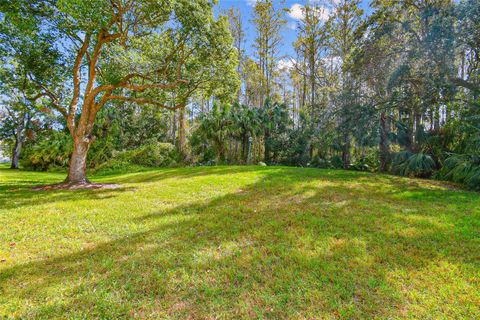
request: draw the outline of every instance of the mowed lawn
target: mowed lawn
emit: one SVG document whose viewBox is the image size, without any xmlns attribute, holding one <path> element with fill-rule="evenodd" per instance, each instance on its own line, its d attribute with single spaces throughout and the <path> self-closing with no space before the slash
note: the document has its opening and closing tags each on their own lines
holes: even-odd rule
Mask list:
<svg viewBox="0 0 480 320">
<path fill-rule="evenodd" d="M 252 319 L 306 318 L 311 319 L 412 319 L 480 319 L 480 194 L 451 188 L 435 182 L 356 172 L 279 167 L 208 167 L 154 170 L 137 173 L 97 176 L 91 177 L 94 182 L 119 183 L 121 188 L 110 190 L 57 191 L 31 191 L 33 185 L 61 182 L 65 174 L 11 171 L 2 165 L 0 174 L 0 318 L 51 319 L 129 318 L 148 319 Z"/>
</svg>

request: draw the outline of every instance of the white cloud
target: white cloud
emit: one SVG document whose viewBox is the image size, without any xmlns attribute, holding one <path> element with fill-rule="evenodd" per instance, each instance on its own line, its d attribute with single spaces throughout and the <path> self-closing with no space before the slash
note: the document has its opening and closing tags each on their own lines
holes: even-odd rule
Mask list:
<svg viewBox="0 0 480 320">
<path fill-rule="evenodd" d="M 246 2 L 248 5 L 254 7 L 252 6 L 256 6 L 255 5 L 257 1 L 258 0 L 246 0 Z"/>
<path fill-rule="evenodd" d="M 289 15 L 292 19 L 297 20 L 303 20 L 304 18 L 304 6 L 298 3 L 294 3 L 291 7 L 289 11 Z M 329 9 L 323 6 L 316 6 L 315 8 L 316 10 L 316 14 L 319 16 L 320 20 L 325 21 L 329 18 L 330 13 Z"/>
<path fill-rule="evenodd" d="M 295 63 L 295 61 L 294 59 L 290 59 L 286 58 L 287 59 L 282 59 L 278 61 L 277 66 L 278 69 L 280 70 L 284 69 L 285 70 L 289 70 L 293 68 Z"/>
<path fill-rule="evenodd" d="M 289 16 L 293 19 L 297 20 L 301 20 L 304 18 L 303 5 L 296 3 L 292 5 L 289 12 Z"/>
</svg>

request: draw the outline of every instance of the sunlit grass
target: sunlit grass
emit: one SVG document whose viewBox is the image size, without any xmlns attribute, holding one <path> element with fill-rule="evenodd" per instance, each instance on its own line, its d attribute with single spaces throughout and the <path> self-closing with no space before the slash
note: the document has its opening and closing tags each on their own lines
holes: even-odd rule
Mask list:
<svg viewBox="0 0 480 320">
<path fill-rule="evenodd" d="M 37 318 L 198 318 L 341 318 L 350 319 L 365 318 L 474 319 L 480 317 L 480 194 L 450 189 L 433 182 L 354 172 L 280 167 L 228 167 L 161 169 L 137 173 L 96 176 L 94 182 L 121 183 L 120 189 L 76 191 L 31 191 L 33 185 L 60 182 L 64 174 L 13 171 L 0 167 L 0 317 Z"/>
</svg>

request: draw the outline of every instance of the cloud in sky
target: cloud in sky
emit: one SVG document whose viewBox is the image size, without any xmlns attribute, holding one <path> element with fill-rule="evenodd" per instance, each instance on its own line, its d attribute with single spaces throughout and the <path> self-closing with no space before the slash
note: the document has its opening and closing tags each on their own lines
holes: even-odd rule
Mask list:
<svg viewBox="0 0 480 320">
<path fill-rule="evenodd" d="M 256 4 L 257 0 L 246 0 L 247 4 L 250 6 L 254 6 Z"/>
<path fill-rule="evenodd" d="M 289 16 L 293 19 L 298 20 L 302 20 L 304 16 L 303 10 L 303 6 L 300 4 L 296 3 L 292 5 L 289 12 Z"/>
<path fill-rule="evenodd" d="M 298 20 L 303 20 L 304 18 L 304 6 L 298 3 L 294 3 L 291 7 L 289 11 L 289 15 L 291 19 Z M 330 10 L 328 8 L 319 6 L 316 11 L 319 16 L 321 20 L 326 21 L 328 18 L 330 14 Z M 247 1 L 251 1 L 253 0 L 249 0 Z"/>
<path fill-rule="evenodd" d="M 289 70 L 293 68 L 294 66 L 295 60 L 293 59 L 286 58 L 284 59 L 280 59 L 277 64 L 277 69 L 280 70 Z"/>
</svg>

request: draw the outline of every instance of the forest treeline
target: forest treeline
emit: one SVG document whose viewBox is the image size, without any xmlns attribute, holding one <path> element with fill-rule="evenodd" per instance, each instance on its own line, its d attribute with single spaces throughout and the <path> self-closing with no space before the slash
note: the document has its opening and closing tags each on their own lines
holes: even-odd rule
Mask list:
<svg viewBox="0 0 480 320">
<path fill-rule="evenodd" d="M 138 166 L 249 164 L 285 165 L 387 172 L 406 176 L 429 177 L 458 182 L 477 189 L 480 185 L 480 2 L 475 0 L 371 0 L 369 13 L 362 11 L 360 0 L 347 0 L 306 3 L 297 14 L 295 54 L 287 57 L 282 51 L 282 30 L 287 27 L 287 15 L 292 14 L 280 1 L 260 0 L 255 3 L 252 17 L 242 17 L 238 8 L 216 13 L 215 4 L 207 0 L 132 1 L 122 0 L 81 2 L 75 1 L 32 1 L 12 0 L 1 3 L 0 51 L 2 56 L 0 133 L 4 148 L 12 151 L 12 167 L 22 166 L 39 170 L 69 168 L 67 183 L 87 182 L 85 169 L 123 169 Z M 247 54 L 245 18 L 251 21 L 255 30 L 254 54 Z"/>
</svg>

